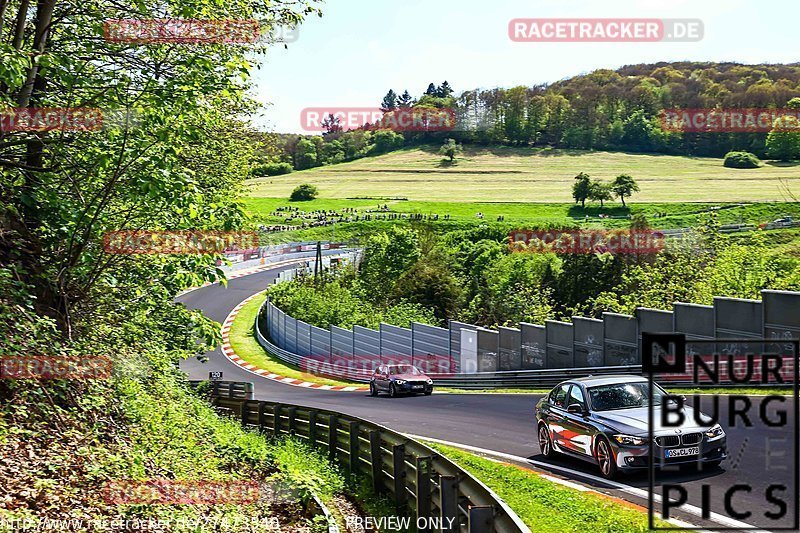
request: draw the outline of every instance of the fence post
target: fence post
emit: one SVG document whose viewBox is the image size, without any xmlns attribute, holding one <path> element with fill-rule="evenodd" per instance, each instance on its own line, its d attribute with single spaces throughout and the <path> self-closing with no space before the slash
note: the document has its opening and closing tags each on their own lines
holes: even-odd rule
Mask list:
<svg viewBox="0 0 800 533">
<path fill-rule="evenodd" d="M 290 435 L 294 435 L 296 427 L 296 407 L 293 406 L 288 408 L 288 421 L 289 431 Z"/>
<path fill-rule="evenodd" d="M 468 521 L 468 529 L 469 533 L 491 533 L 494 529 L 494 510 L 492 506 L 472 506 L 469 508 Z"/>
<path fill-rule="evenodd" d="M 382 474 L 381 440 L 380 431 L 370 431 L 369 435 L 370 447 L 370 460 L 372 472 L 372 479 L 373 489 L 376 494 L 382 493 L 384 489 L 383 485 Z"/>
<path fill-rule="evenodd" d="M 243 400 L 241 404 L 241 423 L 243 428 L 246 428 L 248 423 L 248 416 L 247 408 L 248 400 Z"/>
<path fill-rule="evenodd" d="M 394 490 L 395 494 L 396 511 L 399 513 L 403 511 L 407 504 L 407 495 L 405 479 L 406 475 L 405 458 L 405 446 L 401 444 L 392 446 L 393 462 Z"/>
<path fill-rule="evenodd" d="M 455 476 L 440 476 L 439 482 L 440 500 L 442 524 L 442 532 L 458 532 L 460 528 L 458 520 L 457 479 Z"/>
<path fill-rule="evenodd" d="M 349 424 L 349 457 L 350 461 L 349 464 L 350 474 L 353 475 L 357 474 L 359 469 L 359 434 L 360 428 L 358 422 L 352 421 Z"/>
<path fill-rule="evenodd" d="M 432 457 L 418 457 L 415 459 L 416 477 L 415 483 L 416 485 L 416 495 L 417 524 L 428 524 L 431 516 L 431 481 L 430 477 L 432 462 Z M 431 529 L 427 527 L 419 529 L 419 533 L 427 533 Z M 424 517 L 422 521 L 419 520 Z"/>
<path fill-rule="evenodd" d="M 266 412 L 268 405 L 266 402 L 260 401 L 258 409 L 258 419 L 259 431 L 264 434 L 266 430 Z"/>
<path fill-rule="evenodd" d="M 331 460 L 335 460 L 337 455 L 338 439 L 338 432 L 337 428 L 338 424 L 338 420 L 335 415 L 331 414 L 329 418 L 328 451 L 329 457 Z"/>
<path fill-rule="evenodd" d="M 279 436 L 281 426 L 280 419 L 281 404 L 277 403 L 273 405 L 273 432 L 274 436 Z"/>
<path fill-rule="evenodd" d="M 316 448 L 317 444 L 317 410 L 309 410 L 309 435 L 308 437 L 312 448 Z"/>
</svg>

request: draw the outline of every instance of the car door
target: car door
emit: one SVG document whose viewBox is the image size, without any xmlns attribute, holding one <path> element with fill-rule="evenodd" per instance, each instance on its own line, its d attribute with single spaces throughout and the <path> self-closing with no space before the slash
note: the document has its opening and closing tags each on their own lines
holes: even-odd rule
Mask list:
<svg viewBox="0 0 800 533">
<path fill-rule="evenodd" d="M 564 440 L 564 422 L 565 422 L 568 394 L 571 384 L 563 384 L 558 386 L 550 393 L 548 401 L 548 407 L 545 412 L 544 417 L 545 422 L 549 427 L 552 438 L 554 444 L 560 448 L 565 447 Z"/>
<path fill-rule="evenodd" d="M 377 383 L 379 390 L 389 391 L 389 385 L 388 366 L 380 366 L 380 372 L 377 378 Z"/>
<path fill-rule="evenodd" d="M 589 422 L 587 417 L 580 413 L 571 413 L 567 411 L 564 415 L 563 429 L 564 447 L 573 452 L 581 455 L 592 456 L 592 437 L 594 433 L 594 428 Z M 581 406 L 584 412 L 588 413 L 587 404 L 582 388 L 578 384 L 573 384 L 568 393 L 567 398 L 566 407 L 577 404 Z"/>
</svg>

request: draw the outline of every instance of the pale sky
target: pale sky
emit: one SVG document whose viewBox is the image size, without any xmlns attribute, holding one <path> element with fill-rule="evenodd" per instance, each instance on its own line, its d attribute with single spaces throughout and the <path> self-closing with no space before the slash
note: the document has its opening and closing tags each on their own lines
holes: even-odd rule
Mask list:
<svg viewBox="0 0 800 533">
<path fill-rule="evenodd" d="M 376 107 L 390 88 L 400 94 L 406 88 L 415 98 L 422 94 L 430 82 L 448 81 L 456 92 L 478 88 L 509 87 L 550 82 L 601 68 L 616 68 L 629 64 L 679 60 L 787 63 L 800 61 L 797 24 L 800 7 L 799 0 L 362 0 L 328 0 L 322 7 L 324 16 L 308 18 L 300 27 L 298 39 L 286 49 L 277 44 L 268 52 L 254 78 L 256 99 L 268 105 L 256 124 L 263 130 L 301 134 L 300 110 L 309 107 Z M 515 18 L 551 18 L 667 18 L 702 19 L 705 31 L 703 41 L 686 43 L 513 43 L 508 36 L 508 22 Z"/>
</svg>

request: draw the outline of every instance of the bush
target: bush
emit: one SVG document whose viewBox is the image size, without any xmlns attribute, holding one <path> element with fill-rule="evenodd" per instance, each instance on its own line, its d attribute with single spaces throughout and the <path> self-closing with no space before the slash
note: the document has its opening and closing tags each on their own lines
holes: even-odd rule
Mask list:
<svg viewBox="0 0 800 533">
<path fill-rule="evenodd" d="M 303 184 L 296 187 L 292 192 L 289 198 L 290 201 L 309 201 L 314 199 L 317 197 L 318 193 L 317 187 L 309 184 Z"/>
<path fill-rule="evenodd" d="M 753 168 L 757 168 L 761 166 L 761 163 L 757 156 L 748 152 L 735 152 L 733 151 L 726 154 L 724 161 L 724 166 L 730 168 L 748 169 Z"/>
<path fill-rule="evenodd" d="M 254 168 L 252 172 L 253 176 L 259 177 L 283 175 L 291 173 L 293 169 L 290 163 L 283 162 L 278 163 L 271 163 Z"/>
</svg>

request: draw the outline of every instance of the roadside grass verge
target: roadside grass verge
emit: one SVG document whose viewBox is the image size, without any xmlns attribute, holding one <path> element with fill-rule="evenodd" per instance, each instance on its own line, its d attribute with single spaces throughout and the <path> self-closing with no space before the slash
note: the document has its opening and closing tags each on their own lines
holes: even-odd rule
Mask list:
<svg viewBox="0 0 800 533">
<path fill-rule="evenodd" d="M 534 472 L 518 466 L 489 459 L 448 446 L 426 442 L 430 446 L 458 464 L 479 479 L 503 499 L 532 530 L 538 533 L 552 533 L 598 531 L 623 533 L 648 531 L 648 518 L 645 509 L 595 493 L 580 492 L 546 480 Z M 670 526 L 663 522 L 656 525 Z"/>
<path fill-rule="evenodd" d="M 229 341 L 233 349 L 240 358 L 257 367 L 282 376 L 325 385 L 340 386 L 364 386 L 363 383 L 335 380 L 313 375 L 304 371 L 297 366 L 288 364 L 267 352 L 256 340 L 254 329 L 254 322 L 260 307 L 266 299 L 266 293 L 261 293 L 255 297 L 241 308 L 232 325 L 229 334 Z"/>
</svg>

